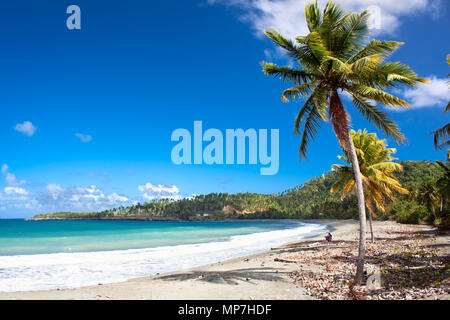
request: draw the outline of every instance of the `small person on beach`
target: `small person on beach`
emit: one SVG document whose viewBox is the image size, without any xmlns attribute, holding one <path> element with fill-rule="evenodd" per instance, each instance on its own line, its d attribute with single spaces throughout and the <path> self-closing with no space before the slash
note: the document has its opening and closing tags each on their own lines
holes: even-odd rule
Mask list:
<svg viewBox="0 0 450 320">
<path fill-rule="evenodd" d="M 325 241 L 329 243 L 332 241 L 332 237 L 331 233 L 328 233 L 327 237 L 326 235 L 325 237 Z"/>
</svg>

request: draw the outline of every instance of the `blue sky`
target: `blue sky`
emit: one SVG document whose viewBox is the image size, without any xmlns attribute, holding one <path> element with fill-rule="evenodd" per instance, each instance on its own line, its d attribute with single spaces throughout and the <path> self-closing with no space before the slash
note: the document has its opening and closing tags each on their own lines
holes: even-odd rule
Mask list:
<svg viewBox="0 0 450 320">
<path fill-rule="evenodd" d="M 60 210 L 89 211 L 167 196 L 182 197 L 211 192 L 279 192 L 302 183 L 330 169 L 341 150 L 328 122 L 324 124 L 309 151 L 308 160 L 300 162 L 297 156 L 300 137 L 293 134 L 293 124 L 299 104 L 280 102 L 280 94 L 285 85 L 262 74 L 259 63 L 263 60 L 285 64 L 289 63 L 261 33 L 263 28 L 274 27 L 287 36 L 305 34 L 303 0 L 271 0 L 115 1 L 47 1 L 4 0 L 0 4 L 0 70 L 0 151 L 0 218 L 31 216 L 36 213 Z M 443 109 L 450 97 L 444 78 L 449 69 L 444 57 L 450 52 L 448 35 L 450 6 L 448 1 L 414 0 L 338 0 L 345 9 L 361 11 L 371 5 L 378 6 L 381 16 L 380 29 L 374 30 L 374 37 L 383 40 L 398 40 L 406 43 L 391 59 L 408 64 L 422 76 L 431 78 L 431 83 L 412 90 L 402 89 L 397 93 L 411 103 L 413 109 L 403 112 L 390 112 L 408 138 L 408 144 L 397 146 L 389 139 L 389 145 L 398 148 L 397 157 L 403 160 L 445 159 L 444 151 L 435 151 L 429 133 L 448 122 L 450 116 L 443 114 Z M 280 168 L 275 176 L 261 176 L 259 165 L 173 165 L 170 155 L 175 143 L 170 140 L 171 133 L 179 127 L 192 131 L 194 120 L 202 120 L 204 129 L 280 129 Z M 81 30 L 68 30 L 66 7 L 76 3 L 81 9 Z M 346 101 L 353 127 L 377 131 L 353 111 L 350 102 Z"/>
</svg>

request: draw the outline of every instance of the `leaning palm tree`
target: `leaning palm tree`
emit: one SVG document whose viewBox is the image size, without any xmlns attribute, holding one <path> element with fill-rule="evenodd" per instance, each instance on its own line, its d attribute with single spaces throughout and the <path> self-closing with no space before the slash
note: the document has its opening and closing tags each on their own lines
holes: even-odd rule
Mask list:
<svg viewBox="0 0 450 320">
<path fill-rule="evenodd" d="M 394 138 L 398 142 L 403 142 L 405 138 L 398 127 L 381 108 L 373 102 L 392 107 L 408 107 L 409 103 L 383 90 L 396 88 L 401 85 L 414 86 L 419 82 L 426 82 L 409 67 L 398 62 L 385 62 L 386 58 L 402 45 L 402 42 L 369 40 L 368 12 L 345 14 L 335 3 L 329 2 L 321 13 L 316 2 L 306 6 L 305 11 L 309 34 L 296 37 L 295 41 L 287 39 L 273 29 L 266 30 L 265 34 L 278 46 L 285 50 L 293 62 L 293 66 L 278 66 L 273 63 L 262 63 L 264 73 L 269 76 L 277 77 L 294 85 L 282 93 L 282 101 L 306 99 L 295 121 L 295 132 L 300 134 L 301 122 L 305 120 L 299 153 L 300 158 L 306 158 L 307 149 L 311 141 L 315 136 L 322 120 L 329 120 L 340 144 L 348 153 L 354 171 L 360 223 L 360 236 L 355 284 L 361 284 L 363 279 L 365 248 L 365 235 L 366 217 L 362 181 L 356 153 L 350 134 L 350 118 L 341 100 L 341 95 L 346 92 L 353 100 L 353 106 L 387 135 Z"/>
<path fill-rule="evenodd" d="M 442 149 L 447 146 L 447 147 L 450 146 L 450 123 L 447 124 L 441 128 L 431 133 L 432 134 L 434 135 L 434 143 L 435 149 Z M 445 108 L 443 113 L 445 113 L 449 112 L 450 108 L 450 101 Z M 450 54 L 448 55 L 447 56 L 447 62 L 450 66 Z M 448 150 L 447 155 L 447 159 L 450 159 L 450 150 Z M 450 73 L 448 73 L 446 77 L 450 77 Z"/>
<path fill-rule="evenodd" d="M 356 151 L 361 174 L 364 196 L 369 215 L 371 237 L 372 243 L 374 240 L 372 222 L 372 217 L 376 217 L 375 208 L 383 212 L 386 212 L 385 203 L 386 197 L 393 201 L 395 200 L 395 191 L 404 194 L 409 194 L 408 190 L 402 187 L 401 184 L 395 176 L 395 171 L 401 171 L 404 169 L 399 163 L 391 162 L 398 159 L 391 156 L 397 150 L 393 148 L 387 148 L 386 140 L 379 140 L 374 133 L 368 134 L 366 130 L 356 132 L 352 130 L 351 134 Z M 331 187 L 331 192 L 336 192 L 340 190 L 342 200 L 350 192 L 355 190 L 356 185 L 355 180 L 354 173 L 351 166 L 334 164 L 332 168 L 333 173 L 338 177 L 338 181 Z M 343 149 L 344 155 L 337 158 L 345 161 L 349 164 L 351 163 L 347 152 Z"/>
</svg>

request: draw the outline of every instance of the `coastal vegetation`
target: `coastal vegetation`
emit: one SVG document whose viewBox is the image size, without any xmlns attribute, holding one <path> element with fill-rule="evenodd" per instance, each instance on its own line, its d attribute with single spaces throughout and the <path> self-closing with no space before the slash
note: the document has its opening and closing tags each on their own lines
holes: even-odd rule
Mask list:
<svg viewBox="0 0 450 320">
<path fill-rule="evenodd" d="M 330 171 L 321 176 L 314 178 L 301 185 L 276 194 L 241 193 L 236 194 L 222 193 L 214 193 L 176 200 L 163 199 L 105 210 L 97 212 L 60 212 L 39 214 L 35 215 L 34 219 L 138 219 L 171 220 L 179 219 L 194 220 L 251 219 L 317 219 L 324 218 L 343 219 L 358 218 L 358 210 L 356 204 L 356 198 L 352 190 L 343 200 L 339 194 L 330 191 L 340 178 Z M 424 196 L 419 197 L 421 186 L 431 182 L 437 185 L 443 185 L 447 182 L 447 188 L 436 188 L 447 194 L 438 192 L 438 200 L 431 200 L 431 204 L 436 208 L 436 215 L 441 218 L 449 215 L 450 204 L 448 192 L 449 171 L 445 171 L 443 167 L 430 161 L 401 161 L 395 162 L 404 167 L 402 171 L 396 173 L 396 177 L 403 187 L 411 191 L 409 195 L 398 194 L 396 202 L 386 199 L 384 213 L 375 207 L 375 212 L 377 219 L 382 220 L 390 219 L 405 223 L 418 223 L 422 221 L 433 221 L 434 217 L 433 212 L 427 210 Z M 443 164 L 447 169 L 448 165 Z"/>
</svg>

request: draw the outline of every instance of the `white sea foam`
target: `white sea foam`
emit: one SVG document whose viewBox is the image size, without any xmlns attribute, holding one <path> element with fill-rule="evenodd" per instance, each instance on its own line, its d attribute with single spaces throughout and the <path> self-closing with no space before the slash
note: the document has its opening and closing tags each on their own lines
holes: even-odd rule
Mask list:
<svg viewBox="0 0 450 320">
<path fill-rule="evenodd" d="M 144 249 L 136 249 L 89 252 L 59 253 L 27 255 L 0 256 L 0 292 L 43 290 L 59 288 L 70 288 L 123 281 L 133 278 L 154 275 L 154 274 L 184 269 L 259 252 L 266 250 L 284 243 L 305 238 L 327 232 L 326 226 L 318 224 L 307 224 L 299 223 L 298 227 L 288 229 L 233 236 L 223 241 L 218 241 L 196 244 L 188 244 L 173 246 L 166 246 Z"/>
</svg>

